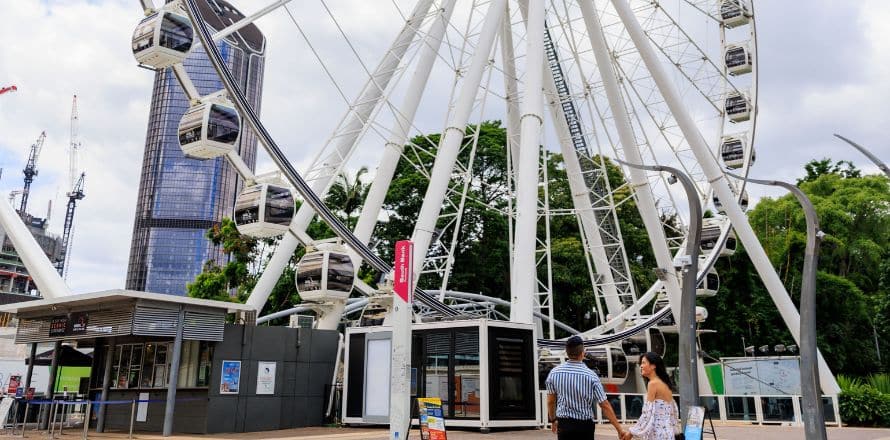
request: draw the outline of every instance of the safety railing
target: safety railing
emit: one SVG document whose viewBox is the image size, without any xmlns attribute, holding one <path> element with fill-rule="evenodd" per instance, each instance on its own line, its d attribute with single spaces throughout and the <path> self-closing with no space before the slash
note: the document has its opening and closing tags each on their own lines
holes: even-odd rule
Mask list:
<svg viewBox="0 0 890 440">
<path fill-rule="evenodd" d="M 83 439 L 88 439 L 91 415 L 104 405 L 130 405 L 130 412 L 128 432 L 128 439 L 132 439 L 136 422 L 137 408 L 140 403 L 166 403 L 166 399 L 152 399 L 108 400 L 104 401 L 81 399 L 70 400 L 60 399 L 14 399 L 6 419 L 2 421 L 3 431 L 14 436 L 27 437 L 29 431 L 33 433 L 42 432 L 50 438 L 55 438 L 62 435 L 65 429 L 81 429 Z M 203 398 L 175 399 L 178 402 L 199 400 Z M 18 415 L 22 406 L 25 407 L 21 419 Z M 37 421 L 29 421 L 29 415 Z M 37 410 L 37 416 L 33 417 L 33 412 Z"/>
<path fill-rule="evenodd" d="M 732 422 L 747 422 L 753 424 L 780 424 L 792 426 L 803 426 L 801 411 L 801 395 L 702 395 L 701 402 L 713 421 Z M 607 398 L 621 423 L 635 422 L 640 416 L 646 398 L 645 394 L 623 393 L 607 393 Z M 841 422 L 837 395 L 822 395 L 826 425 L 840 426 Z M 547 390 L 540 391 L 541 410 L 539 420 L 541 426 L 549 427 L 547 412 Z M 596 413 L 597 423 L 609 423 L 597 405 Z M 674 395 L 674 399 L 679 404 L 679 395 Z"/>
</svg>

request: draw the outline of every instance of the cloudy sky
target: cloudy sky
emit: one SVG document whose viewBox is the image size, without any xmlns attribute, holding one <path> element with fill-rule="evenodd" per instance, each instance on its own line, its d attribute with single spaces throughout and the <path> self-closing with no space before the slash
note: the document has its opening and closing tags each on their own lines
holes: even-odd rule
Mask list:
<svg viewBox="0 0 890 440">
<path fill-rule="evenodd" d="M 77 93 L 80 118 L 81 165 L 87 174 L 86 197 L 78 207 L 68 283 L 76 293 L 124 286 L 153 73 L 137 67 L 129 47 L 133 28 L 143 14 L 137 0 L 27 0 L 4 3 L 0 42 L 0 86 L 16 84 L 19 92 L 0 96 L 0 194 L 5 202 L 10 191 L 21 187 L 21 172 L 30 146 L 44 129 L 47 136 L 29 206 L 32 213 L 43 216 L 50 201 L 54 204 L 50 230 L 59 231 L 63 220 L 68 166 L 67 151 L 71 97 Z M 890 161 L 890 144 L 882 134 L 887 132 L 890 64 L 890 3 L 880 0 L 810 0 L 805 7 L 793 2 L 758 1 L 757 9 L 760 73 L 760 100 L 755 177 L 791 180 L 800 176 L 803 164 L 814 158 L 848 159 L 870 173 L 878 170 L 864 158 L 832 137 L 839 132 L 869 147 L 885 161 Z M 359 61 L 373 67 L 399 29 L 413 1 L 330 0 L 326 2 L 355 47 L 352 51 L 317 0 L 299 0 L 293 14 L 309 37 L 340 89 L 334 86 L 286 13 L 277 12 L 258 22 L 268 41 L 263 109 L 264 122 L 295 164 L 305 165 L 335 127 L 346 106 L 343 96 L 354 97 L 363 81 Z M 420 125 L 439 130 L 442 116 L 431 112 Z M 266 2 L 241 1 L 232 2 L 248 14 Z M 760 188 L 751 188 L 753 198 L 771 194 Z M 372 168 L 374 155 L 356 157 Z"/>
</svg>

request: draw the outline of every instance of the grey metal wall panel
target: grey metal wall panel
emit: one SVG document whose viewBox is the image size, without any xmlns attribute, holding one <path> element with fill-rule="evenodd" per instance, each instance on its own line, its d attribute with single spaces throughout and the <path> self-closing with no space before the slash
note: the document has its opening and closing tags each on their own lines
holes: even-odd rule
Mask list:
<svg viewBox="0 0 890 440">
<path fill-rule="evenodd" d="M 81 334 L 51 337 L 49 334 L 52 317 L 30 318 L 24 318 L 20 319 L 15 339 L 16 344 L 40 342 L 52 342 L 65 340 L 88 339 L 130 335 L 132 331 L 133 309 L 118 310 L 105 310 L 93 312 L 89 312 L 89 320 L 86 332 Z"/>
<path fill-rule="evenodd" d="M 150 307 L 137 305 L 135 309 L 134 315 L 133 334 L 137 335 L 167 337 L 176 337 L 179 317 L 179 312 L 178 308 L 170 308 Z"/>
<path fill-rule="evenodd" d="M 226 315 L 224 311 L 197 311 L 187 310 L 185 313 L 185 320 L 183 332 L 183 338 L 191 340 L 216 341 L 222 341 L 224 336 L 225 322 Z"/>
</svg>

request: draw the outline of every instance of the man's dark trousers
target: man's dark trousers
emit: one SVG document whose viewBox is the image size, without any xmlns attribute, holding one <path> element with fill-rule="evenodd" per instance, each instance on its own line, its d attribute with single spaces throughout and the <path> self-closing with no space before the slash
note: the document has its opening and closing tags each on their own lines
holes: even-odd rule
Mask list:
<svg viewBox="0 0 890 440">
<path fill-rule="evenodd" d="M 591 420 L 582 420 L 567 418 L 558 418 L 558 440 L 594 440 L 595 423 Z"/>
</svg>

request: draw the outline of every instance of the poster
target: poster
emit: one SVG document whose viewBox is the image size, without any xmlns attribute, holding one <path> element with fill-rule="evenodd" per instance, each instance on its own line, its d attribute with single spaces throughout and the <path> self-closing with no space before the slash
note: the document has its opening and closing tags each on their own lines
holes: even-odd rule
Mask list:
<svg viewBox="0 0 890 440">
<path fill-rule="evenodd" d="M 688 414 L 687 423 L 684 432 L 685 439 L 690 440 L 702 440 L 702 434 L 704 418 L 704 407 L 700 406 L 690 406 Z"/>
<path fill-rule="evenodd" d="M 447 437 L 441 400 L 440 398 L 417 398 L 418 410 L 421 436 L 421 440 L 447 440 Z"/>
<path fill-rule="evenodd" d="M 8 385 L 7 394 L 16 394 L 17 390 L 21 384 L 21 375 L 10 375 Z"/>
<path fill-rule="evenodd" d="M 240 385 L 240 379 L 241 361 L 230 361 L 224 360 L 222 362 L 222 366 L 220 382 L 220 394 L 238 394 Z"/>
<path fill-rule="evenodd" d="M 140 392 L 138 398 L 139 402 L 137 403 L 136 422 L 147 422 L 149 393 L 145 392 Z"/>
<path fill-rule="evenodd" d="M 274 394 L 275 386 L 276 364 L 275 362 L 262 362 L 258 362 L 256 394 L 259 395 L 270 395 Z"/>
</svg>

